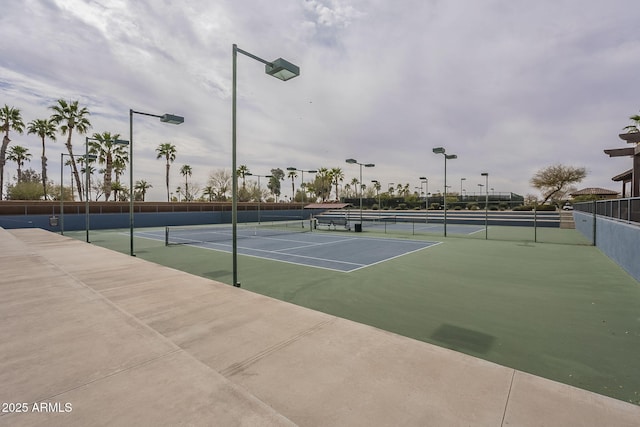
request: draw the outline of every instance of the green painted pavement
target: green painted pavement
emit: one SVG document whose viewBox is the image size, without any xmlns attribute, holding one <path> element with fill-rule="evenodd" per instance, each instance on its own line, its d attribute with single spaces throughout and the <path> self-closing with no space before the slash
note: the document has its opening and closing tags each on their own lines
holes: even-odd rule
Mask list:
<svg viewBox="0 0 640 427">
<path fill-rule="evenodd" d="M 483 238 L 439 237 L 442 244 L 350 273 L 342 273 L 243 256 L 239 256 L 239 279 L 245 289 L 462 352 L 513 368 L 640 405 L 640 365 L 637 360 L 640 349 L 640 284 L 596 248 L 585 245 L 584 239 L 574 230 L 544 230 L 548 242 L 571 242 L 575 244 L 535 243 L 530 229 L 519 232 L 531 234 L 530 239 L 505 232 L 504 240 L 491 240 L 499 237 L 498 230 L 490 229 L 490 241 Z M 231 283 L 231 254 L 182 246 L 166 247 L 160 242 L 136 238 L 136 255 L 147 260 L 226 283 Z M 91 231 L 92 243 L 126 253 L 129 249 L 128 233 L 120 231 Z M 84 231 L 68 234 L 84 240 Z M 366 231 L 362 236 L 381 236 Z"/>
</svg>

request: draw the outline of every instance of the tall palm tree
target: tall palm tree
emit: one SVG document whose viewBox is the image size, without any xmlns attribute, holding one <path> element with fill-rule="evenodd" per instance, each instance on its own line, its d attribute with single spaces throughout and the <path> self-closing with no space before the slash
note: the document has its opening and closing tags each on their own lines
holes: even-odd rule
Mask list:
<svg viewBox="0 0 640 427">
<path fill-rule="evenodd" d="M 125 187 L 123 187 L 120 183 L 116 181 L 117 182 L 112 182 L 111 187 L 111 189 L 114 195 L 113 199 L 114 201 L 119 200 L 118 195 L 119 192 L 123 192 L 125 191 Z"/>
<path fill-rule="evenodd" d="M 42 179 L 44 199 L 47 200 L 47 190 L 46 186 L 47 178 L 47 159 L 45 153 L 45 137 L 55 142 L 56 140 L 56 136 L 57 128 L 54 122 L 50 119 L 35 119 L 28 123 L 27 134 L 35 134 L 41 138 L 42 146 L 42 154 L 41 158 L 42 168 Z"/>
<path fill-rule="evenodd" d="M 316 179 L 318 179 L 320 183 L 320 193 L 321 201 L 324 202 L 328 196 L 326 196 L 327 190 L 327 182 L 329 186 L 329 194 L 332 184 L 328 169 L 324 167 L 321 167 L 317 169 Z"/>
<path fill-rule="evenodd" d="M 189 192 L 188 181 L 188 177 L 192 176 L 192 169 L 190 165 L 183 165 L 180 170 L 180 174 L 185 177 L 185 200 L 190 202 L 191 198 Z"/>
<path fill-rule="evenodd" d="M 74 175 L 78 190 L 82 189 L 80 177 L 77 168 L 75 160 L 71 140 L 74 129 L 79 134 L 85 134 L 91 126 L 88 116 L 91 115 L 86 107 L 80 107 L 77 100 L 68 102 L 62 99 L 58 99 L 57 104 L 50 107 L 54 112 L 51 117 L 54 124 L 58 125 L 62 135 L 67 135 L 67 139 L 66 146 L 69 154 Z M 79 198 L 82 202 L 82 191 L 79 191 Z"/>
<path fill-rule="evenodd" d="M 135 190 L 139 191 L 141 195 L 141 199 L 144 203 L 145 199 L 146 192 L 149 188 L 153 188 L 151 184 L 144 180 L 137 180 L 135 184 Z"/>
<path fill-rule="evenodd" d="M 91 190 L 91 186 L 92 176 L 96 170 L 96 168 L 90 164 L 94 162 L 93 158 L 85 163 L 84 157 L 79 157 L 78 161 L 82 166 L 80 172 L 84 174 L 88 174 L 88 189 L 85 189 L 85 193 L 87 190 L 89 195 L 88 198 L 90 201 L 92 194 Z M 83 191 L 79 191 L 80 199 Z"/>
<path fill-rule="evenodd" d="M 215 188 L 213 186 L 209 185 L 210 186 L 206 186 L 203 191 L 203 195 L 207 197 L 209 202 L 212 202 L 216 194 Z"/>
<path fill-rule="evenodd" d="M 294 181 L 297 176 L 296 170 L 290 170 L 288 173 L 288 177 L 291 178 L 292 184 L 292 201 L 295 201 L 295 188 Z"/>
<path fill-rule="evenodd" d="M 0 150 L 0 201 L 3 197 L 4 183 L 4 166 L 6 162 L 6 156 L 7 148 L 10 142 L 9 133 L 11 129 L 22 135 L 24 128 L 24 124 L 21 115 L 20 110 L 5 104 L 3 108 L 0 109 L 0 130 L 5 133 Z"/>
<path fill-rule="evenodd" d="M 162 143 L 156 149 L 157 155 L 157 159 L 165 158 L 166 162 L 166 180 L 167 198 L 168 203 L 169 201 L 169 181 L 170 163 L 174 162 L 176 157 L 176 148 L 174 144 L 168 143 Z"/>
<path fill-rule="evenodd" d="M 240 165 L 240 166 L 237 171 L 237 175 L 241 177 L 243 182 L 242 184 L 243 190 L 246 188 L 246 176 L 251 174 L 249 168 L 245 165 Z"/>
<path fill-rule="evenodd" d="M 351 184 L 355 190 L 355 197 L 358 197 L 359 193 L 360 194 L 358 190 L 359 186 L 359 179 L 354 177 L 351 181 Z"/>
<path fill-rule="evenodd" d="M 73 172 L 72 168 L 71 167 L 71 160 L 69 159 L 67 159 L 64 164 L 65 166 L 69 166 L 70 167 L 71 189 L 71 199 L 69 200 L 73 201 L 75 200 L 74 191 Z"/>
<path fill-rule="evenodd" d="M 94 133 L 92 138 L 93 140 L 89 142 L 90 153 L 97 155 L 98 161 L 101 164 L 105 164 L 104 175 L 104 184 L 105 200 L 108 200 L 112 191 L 112 174 L 114 158 L 119 154 L 121 158 L 126 150 L 125 146 L 114 142 L 119 139 L 120 135 L 118 134 L 112 134 L 109 132 L 103 132 L 102 134 Z"/>
<path fill-rule="evenodd" d="M 7 159 L 11 161 L 16 161 L 17 165 L 18 182 L 22 182 L 22 168 L 24 165 L 25 160 L 29 162 L 32 155 L 29 153 L 27 148 L 20 146 L 16 145 L 10 148 Z"/>
<path fill-rule="evenodd" d="M 344 179 L 344 174 L 341 168 L 337 167 L 330 169 L 330 175 L 332 179 L 335 186 L 335 188 L 336 200 L 340 200 L 339 196 L 338 189 L 339 182 L 342 182 Z"/>
</svg>

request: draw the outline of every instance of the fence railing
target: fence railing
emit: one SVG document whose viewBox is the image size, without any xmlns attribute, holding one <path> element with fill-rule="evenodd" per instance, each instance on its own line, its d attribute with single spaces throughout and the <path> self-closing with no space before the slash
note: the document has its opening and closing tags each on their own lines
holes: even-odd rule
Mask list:
<svg viewBox="0 0 640 427">
<path fill-rule="evenodd" d="M 576 203 L 574 205 L 575 210 L 615 219 L 629 223 L 636 223 L 640 224 L 640 197 L 633 198 L 628 198 L 601 200 L 597 201 Z"/>
</svg>

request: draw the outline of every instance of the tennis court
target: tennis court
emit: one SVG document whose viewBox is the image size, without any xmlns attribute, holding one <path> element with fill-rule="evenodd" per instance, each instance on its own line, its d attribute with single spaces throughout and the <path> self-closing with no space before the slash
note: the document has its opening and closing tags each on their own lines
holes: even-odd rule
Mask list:
<svg viewBox="0 0 640 427">
<path fill-rule="evenodd" d="M 239 224 L 237 231 L 237 246 L 238 254 L 253 257 L 348 273 L 430 247 L 440 242 L 418 241 L 380 237 L 360 237 L 352 233 L 330 233 L 318 231 L 312 233 L 310 226 L 300 221 L 260 224 Z M 232 228 L 228 224 L 186 227 L 170 227 L 135 232 L 135 237 L 164 241 L 167 246 L 180 245 L 188 245 L 205 249 L 227 252 L 232 252 Z"/>
<path fill-rule="evenodd" d="M 636 360 L 640 350 L 640 324 L 638 317 L 640 290 L 639 283 L 596 248 L 582 243 L 583 236 L 575 229 L 539 228 L 536 243 L 532 227 L 489 226 L 489 239 L 485 240 L 484 227 L 476 225 L 475 231 L 466 224 L 448 224 L 448 238 L 439 233 L 442 229 L 429 233 L 384 230 L 364 224 L 362 232 L 323 229 L 310 232 L 256 237 L 243 231 L 239 237 L 238 276 L 244 289 L 459 351 L 500 364 L 640 405 L 640 366 Z M 163 229 L 135 229 L 135 252 L 138 257 L 225 283 L 232 283 L 231 239 L 200 246 L 196 244 L 165 245 Z M 91 230 L 91 243 L 129 254 L 129 230 Z M 318 258 L 363 265 L 327 268 L 318 263 Z M 402 250 L 394 253 L 385 249 L 397 240 Z M 67 233 L 84 241 L 84 231 Z M 380 262 L 371 254 L 383 250 Z M 459 226 L 468 234 L 454 234 Z M 426 244 L 425 248 L 415 247 L 415 243 Z M 297 255 L 291 262 L 285 257 Z"/>
</svg>

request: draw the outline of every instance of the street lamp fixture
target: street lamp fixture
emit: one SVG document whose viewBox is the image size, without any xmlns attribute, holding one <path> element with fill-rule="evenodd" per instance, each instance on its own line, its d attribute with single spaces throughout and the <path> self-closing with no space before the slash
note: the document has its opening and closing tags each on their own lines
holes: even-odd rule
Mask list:
<svg viewBox="0 0 640 427">
<path fill-rule="evenodd" d="M 237 131 L 236 121 L 237 101 L 237 54 L 240 53 L 264 64 L 265 64 L 265 73 L 281 80 L 286 81 L 300 75 L 300 71 L 299 67 L 281 58 L 275 60 L 270 62 L 241 49 L 234 43 L 232 46 L 232 251 L 233 275 L 232 284 L 236 287 L 240 287 L 238 280 L 237 255 L 237 203 L 238 201 L 236 153 Z"/>
<path fill-rule="evenodd" d="M 304 185 L 303 194 L 303 202 L 306 201 L 306 186 L 304 182 L 304 174 L 305 172 L 310 173 L 317 173 L 317 170 L 306 170 L 298 169 L 295 167 L 287 167 L 286 169 L 289 171 L 300 171 L 301 173 L 301 189 Z"/>
<path fill-rule="evenodd" d="M 375 164 L 369 163 L 359 163 L 356 159 L 350 158 L 351 159 L 346 159 L 346 163 L 351 164 L 358 164 L 360 167 L 360 178 L 359 183 L 361 188 L 360 189 L 360 226 L 356 227 L 355 231 L 362 231 L 363 213 L 363 204 L 362 195 L 363 191 L 362 184 L 362 167 L 375 167 Z"/>
<path fill-rule="evenodd" d="M 134 165 L 133 160 L 133 115 L 135 114 L 158 118 L 159 118 L 161 122 L 171 124 L 182 124 L 184 121 L 184 117 L 166 113 L 162 115 L 159 115 L 147 113 L 130 109 L 129 112 L 130 131 L 129 148 L 129 214 L 130 234 L 130 256 L 135 256 L 134 249 L 134 182 L 133 169 Z"/>
<path fill-rule="evenodd" d="M 485 191 L 486 189 L 485 198 L 485 240 L 489 239 L 488 238 L 488 193 L 489 189 L 488 178 L 489 174 L 488 172 L 484 172 L 480 175 L 485 177 Z"/>
<path fill-rule="evenodd" d="M 429 195 L 428 186 L 428 178 L 423 176 L 423 177 L 418 178 L 421 180 L 421 186 L 423 182 L 424 184 L 425 182 L 425 223 L 428 223 L 428 212 L 429 206 L 428 199 Z"/>
<path fill-rule="evenodd" d="M 447 156 L 445 148 L 441 147 L 437 147 L 432 150 L 434 154 L 443 154 L 445 159 L 444 166 L 444 235 L 446 238 L 447 234 L 447 187 L 446 180 L 447 172 L 446 174 L 447 166 L 447 160 L 457 159 L 457 155 L 453 154 Z"/>
</svg>

